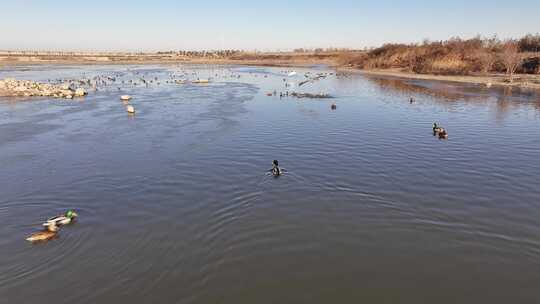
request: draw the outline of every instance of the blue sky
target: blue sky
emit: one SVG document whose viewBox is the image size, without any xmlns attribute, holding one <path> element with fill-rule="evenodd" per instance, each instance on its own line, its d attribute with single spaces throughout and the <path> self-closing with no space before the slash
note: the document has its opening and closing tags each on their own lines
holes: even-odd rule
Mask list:
<svg viewBox="0 0 540 304">
<path fill-rule="evenodd" d="M 310 0 L 284 1 L 280 0 L 268 1 L 164 1 L 112 1 L 94 0 L 86 1 L 0 0 L 0 49 L 106 50 L 122 50 L 213 49 L 225 48 L 236 49 L 282 50 L 303 47 L 342 47 L 357 48 L 380 45 L 386 42 L 416 42 L 425 39 L 446 39 L 453 36 L 472 37 L 478 34 L 489 36 L 496 34 L 501 38 L 516 37 L 540 31 L 540 0 L 424 1 L 420 0 L 402 1 L 350 1 L 342 0 L 326 1 Z"/>
</svg>

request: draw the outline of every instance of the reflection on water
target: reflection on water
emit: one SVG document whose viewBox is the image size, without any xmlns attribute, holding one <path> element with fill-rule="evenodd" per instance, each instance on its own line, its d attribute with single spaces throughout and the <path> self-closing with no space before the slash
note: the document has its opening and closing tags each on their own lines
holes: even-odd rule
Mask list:
<svg viewBox="0 0 540 304">
<path fill-rule="evenodd" d="M 540 250 L 540 190 L 537 185 L 540 170 L 539 99 L 535 93 L 516 90 L 490 89 L 469 85 L 350 75 L 337 77 L 323 67 L 299 69 L 293 78 L 282 67 L 186 66 L 33 66 L 0 70 L 0 76 L 34 80 L 93 78 L 104 79 L 86 98 L 72 101 L 49 99 L 28 100 L 0 98 L 0 249 L 0 298 L 13 303 L 120 303 L 176 302 L 181 303 L 296 303 L 364 302 L 375 303 L 537 303 L 540 299 L 535 282 L 539 282 Z M 45 219 L 73 207 L 78 211 L 80 221 L 60 231 L 58 240 L 34 246 L 23 240 Z M 328 92 L 336 99 L 318 100 L 269 97 L 266 92 L 299 90 L 311 93 Z M 450 132 L 450 140 L 440 141 L 432 136 L 431 123 L 438 121 Z M 288 172 L 276 180 L 265 173 L 275 158 Z M 137 114 L 129 116 L 118 96 L 130 93 Z M 297 84 L 316 73 L 328 73 L 328 78 L 297 88 Z M 209 85 L 177 84 L 175 79 L 211 78 Z M 338 110 L 329 109 L 334 101 Z"/>
<path fill-rule="evenodd" d="M 435 97 L 435 100 L 443 102 L 446 101 L 456 101 L 460 100 L 469 101 L 485 101 L 487 97 L 477 94 L 467 94 L 467 90 L 462 86 L 461 88 L 457 88 L 451 84 L 439 82 L 433 82 L 429 83 L 412 80 L 406 80 L 397 78 L 371 77 L 366 78 L 379 86 L 383 90 L 394 91 L 406 96 L 412 95 L 427 96 Z"/>
<path fill-rule="evenodd" d="M 532 108 L 536 109 L 537 115 L 540 111 L 540 97 L 537 91 L 532 90 L 507 87 L 487 88 L 481 85 L 467 84 L 461 84 L 446 82 L 431 82 L 419 80 L 409 80 L 392 77 L 368 76 L 365 78 L 374 83 L 383 91 L 394 92 L 401 100 L 413 96 L 421 100 L 431 97 L 428 100 L 443 104 L 448 102 L 451 106 L 456 103 L 480 103 L 487 106 L 494 105 L 496 113 L 497 120 L 503 120 L 507 114 L 520 107 L 525 107 L 527 111 Z M 392 101 L 398 100 L 398 98 L 391 98 Z"/>
</svg>

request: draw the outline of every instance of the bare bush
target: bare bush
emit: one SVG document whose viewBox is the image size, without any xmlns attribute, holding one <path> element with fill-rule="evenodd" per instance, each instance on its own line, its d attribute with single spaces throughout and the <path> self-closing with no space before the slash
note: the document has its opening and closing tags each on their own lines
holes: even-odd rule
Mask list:
<svg viewBox="0 0 540 304">
<path fill-rule="evenodd" d="M 484 49 L 482 48 L 477 51 L 475 56 L 478 62 L 479 67 L 480 71 L 484 74 L 487 74 L 492 70 L 497 58 L 494 53 L 489 50 Z"/>
<path fill-rule="evenodd" d="M 506 73 L 509 77 L 509 81 L 513 83 L 513 77 L 516 70 L 523 61 L 523 56 L 519 52 L 519 46 L 517 42 L 513 40 L 509 40 L 505 42 L 502 48 L 502 51 L 500 55 L 500 58 L 506 70 Z"/>
<path fill-rule="evenodd" d="M 339 53 L 338 54 L 336 60 L 338 64 L 344 66 L 357 67 L 364 68 L 364 62 L 367 56 L 365 52 L 360 52 L 344 51 Z"/>
</svg>

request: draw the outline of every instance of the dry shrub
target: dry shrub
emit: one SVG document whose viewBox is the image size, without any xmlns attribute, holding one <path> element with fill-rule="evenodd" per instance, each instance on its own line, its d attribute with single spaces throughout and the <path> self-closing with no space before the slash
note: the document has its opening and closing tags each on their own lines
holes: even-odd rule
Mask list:
<svg viewBox="0 0 540 304">
<path fill-rule="evenodd" d="M 430 62 L 428 66 L 430 68 L 425 72 L 433 74 L 452 75 L 464 75 L 469 73 L 469 65 L 462 59 L 455 55 L 450 55 L 452 56 L 447 56 L 439 59 L 435 59 Z"/>
<path fill-rule="evenodd" d="M 519 53 L 519 47 L 518 43 L 512 40 L 508 40 L 503 46 L 502 51 L 500 54 L 500 59 L 506 69 L 506 73 L 509 77 L 510 82 L 512 82 L 514 73 L 521 64 L 523 60 L 523 54 Z"/>
<path fill-rule="evenodd" d="M 474 65 L 473 69 L 476 71 L 480 71 L 485 74 L 486 74 L 493 70 L 494 64 L 495 64 L 497 59 L 495 54 L 491 51 L 483 48 L 477 51 L 474 55 L 473 61 Z"/>
<path fill-rule="evenodd" d="M 364 62 L 368 54 L 364 53 L 352 52 L 342 52 L 337 55 L 337 59 L 336 60 L 339 65 L 347 66 L 351 66 L 363 68 L 364 66 Z"/>
<path fill-rule="evenodd" d="M 505 72 L 511 74 L 515 71 L 533 73 L 540 69 L 536 60 L 525 61 L 526 65 L 522 65 L 521 59 L 528 57 L 515 53 L 526 50 L 540 50 L 540 34 L 535 35 L 528 35 L 517 42 L 513 41 L 511 49 L 507 42 L 502 42 L 497 38 L 484 38 L 478 37 L 471 39 L 452 38 L 448 40 L 431 42 L 426 41 L 421 44 L 386 44 L 354 59 L 344 56 L 340 63 L 352 64 L 360 68 L 369 69 L 401 69 L 419 73 L 429 73 L 447 75 L 464 75 L 474 73 Z"/>
</svg>

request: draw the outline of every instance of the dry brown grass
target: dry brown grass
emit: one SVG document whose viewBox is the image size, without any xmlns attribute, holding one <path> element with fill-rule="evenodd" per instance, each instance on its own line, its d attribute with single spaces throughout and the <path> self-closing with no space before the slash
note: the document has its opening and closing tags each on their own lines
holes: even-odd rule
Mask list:
<svg viewBox="0 0 540 304">
<path fill-rule="evenodd" d="M 338 61 L 340 65 L 357 67 L 364 69 L 400 69 L 421 74 L 454 75 L 486 74 L 494 72 L 513 74 L 514 72 L 521 73 L 538 73 L 540 69 L 540 53 L 530 50 L 540 50 L 540 34 L 528 35 L 519 40 L 513 40 L 501 41 L 496 38 L 485 39 L 479 37 L 465 40 L 458 38 L 453 38 L 445 41 L 427 42 L 420 44 L 387 44 L 361 55 L 355 56 L 345 53 L 340 56 Z"/>
</svg>

